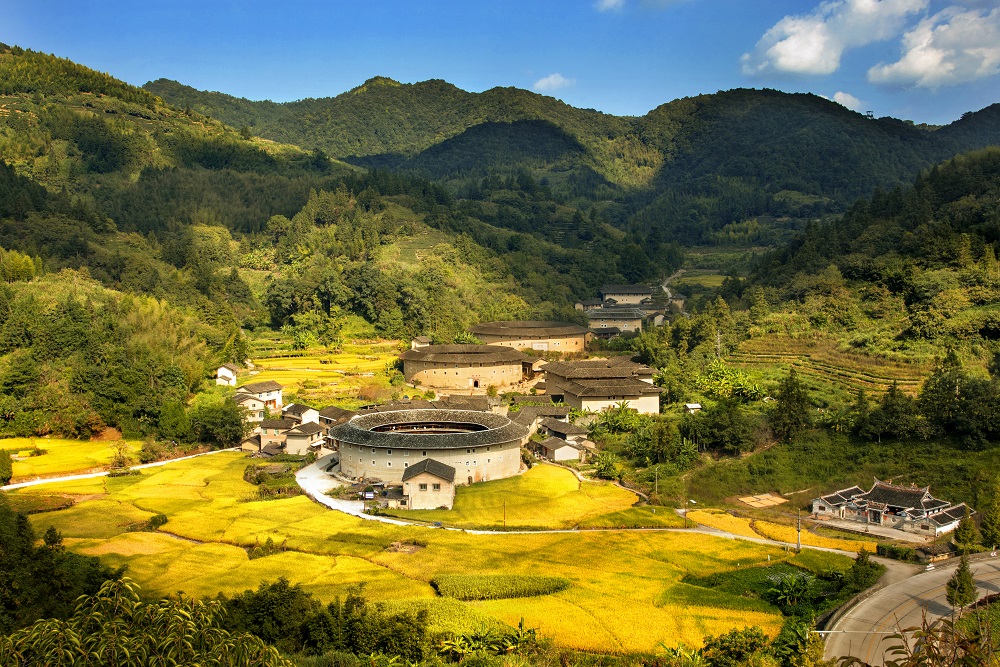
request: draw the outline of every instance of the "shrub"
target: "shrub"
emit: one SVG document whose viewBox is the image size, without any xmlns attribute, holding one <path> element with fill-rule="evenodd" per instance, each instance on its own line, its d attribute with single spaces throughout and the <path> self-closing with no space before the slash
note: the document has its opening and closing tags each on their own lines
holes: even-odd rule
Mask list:
<svg viewBox="0 0 1000 667">
<path fill-rule="evenodd" d="M 444 597 L 450 597 L 465 601 L 480 600 L 492 600 L 549 595 L 569 588 L 570 580 L 560 577 L 550 577 L 534 575 L 441 575 L 431 581 L 431 585 Z"/>
<path fill-rule="evenodd" d="M 906 562 L 917 562 L 918 558 L 915 549 L 908 547 L 900 546 L 887 543 L 879 543 L 876 548 L 877 555 Z"/>
</svg>

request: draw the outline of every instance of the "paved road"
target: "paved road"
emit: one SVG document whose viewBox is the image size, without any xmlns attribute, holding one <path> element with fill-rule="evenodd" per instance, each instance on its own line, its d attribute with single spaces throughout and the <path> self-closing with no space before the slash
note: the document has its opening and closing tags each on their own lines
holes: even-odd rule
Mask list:
<svg viewBox="0 0 1000 667">
<path fill-rule="evenodd" d="M 919 626 L 925 612 L 929 621 L 935 621 L 952 613 L 952 608 L 947 603 L 945 585 L 954 573 L 958 563 L 957 558 L 954 563 L 938 567 L 935 571 L 922 573 L 887 586 L 854 607 L 832 628 L 833 632 L 827 636 L 826 658 L 852 655 L 872 665 L 881 666 L 887 657 L 886 652 L 899 641 L 888 636 L 898 630 Z M 1000 592 L 1000 559 L 990 558 L 971 562 L 971 569 L 979 587 L 979 596 Z"/>
</svg>

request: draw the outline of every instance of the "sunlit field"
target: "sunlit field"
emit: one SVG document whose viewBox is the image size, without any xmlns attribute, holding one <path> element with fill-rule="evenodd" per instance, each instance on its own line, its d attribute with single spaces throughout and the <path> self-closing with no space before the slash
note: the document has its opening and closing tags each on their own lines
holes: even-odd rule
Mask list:
<svg viewBox="0 0 1000 667">
<path fill-rule="evenodd" d="M 560 529 L 582 526 L 599 527 L 615 527 L 633 524 L 641 517 L 647 517 L 646 526 L 678 526 L 683 522 L 671 520 L 671 511 L 664 509 L 660 522 L 649 512 L 643 513 L 627 512 L 638 499 L 635 494 L 607 482 L 581 482 L 570 470 L 552 465 L 540 464 L 520 475 L 505 479 L 458 487 L 453 510 L 403 510 L 392 513 L 402 518 L 436 522 L 464 528 L 485 529 L 551 528 Z M 617 519 L 601 522 L 606 515 L 616 515 Z"/>
<path fill-rule="evenodd" d="M 112 442 L 62 439 L 58 438 L 11 438 L 0 440 L 0 448 L 9 452 L 14 458 L 12 483 L 27 481 L 41 477 L 51 477 L 104 470 L 113 457 Z M 132 451 L 137 451 L 141 445 L 137 440 L 128 443 Z M 31 456 L 34 451 L 44 451 L 41 455 Z"/>
<path fill-rule="evenodd" d="M 765 607 L 748 608 L 740 597 L 679 583 L 684 574 L 702 575 L 787 558 L 783 549 L 683 532 L 590 532 L 476 535 L 459 531 L 383 524 L 327 510 L 303 497 L 271 501 L 245 502 L 254 487 L 241 479 L 247 460 L 239 453 L 221 453 L 147 470 L 140 476 L 90 480 L 85 483 L 47 485 L 45 493 L 78 494 L 85 499 L 70 509 L 34 515 L 30 518 L 39 532 L 52 525 L 62 532 L 70 549 L 103 557 L 110 565 L 127 565 L 131 576 L 153 593 L 230 594 L 284 575 L 327 602 L 361 584 L 370 599 L 391 601 L 393 607 L 429 606 L 433 624 L 446 629 L 479 629 L 484 618 L 516 625 L 521 617 L 562 646 L 600 651 L 626 652 L 653 651 L 658 643 L 698 645 L 706 634 L 718 634 L 736 626 L 759 625 L 773 636 L 782 624 L 780 614 Z M 436 598 L 428 582 L 440 574 L 537 574 L 565 577 L 572 583 L 565 590 L 541 597 L 480 602 L 461 602 Z M 605 516 L 635 512 L 621 490 L 600 488 L 592 507 L 605 503 Z M 287 551 L 250 561 L 248 549 L 269 538 Z M 157 533 L 141 530 L 154 513 L 164 513 L 169 519 Z M 556 474 L 547 483 L 555 489 L 571 488 Z M 38 488 L 16 493 L 43 493 Z M 473 511 L 487 511 L 484 503 Z"/>
</svg>

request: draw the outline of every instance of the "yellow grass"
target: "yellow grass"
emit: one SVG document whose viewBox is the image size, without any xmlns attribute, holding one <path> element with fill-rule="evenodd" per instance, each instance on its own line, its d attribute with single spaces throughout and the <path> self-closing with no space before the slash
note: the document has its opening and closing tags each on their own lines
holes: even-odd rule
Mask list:
<svg viewBox="0 0 1000 667">
<path fill-rule="evenodd" d="M 448 525 L 470 528 L 502 528 L 505 514 L 507 527 L 548 528 L 570 528 L 597 517 L 629 509 L 638 500 L 635 494 L 606 482 L 580 482 L 571 470 L 552 465 L 536 465 L 525 473 L 506 479 L 479 483 L 458 488 L 453 510 L 416 510 L 396 512 L 397 516 L 428 521 L 439 521 Z"/>
<path fill-rule="evenodd" d="M 11 438 L 0 440 L 0 448 L 9 451 L 16 459 L 13 464 L 13 483 L 39 478 L 74 474 L 104 470 L 112 458 L 113 454 L 110 441 L 91 441 L 54 438 Z M 128 444 L 133 451 L 138 451 L 142 443 L 131 440 Z M 47 452 L 39 456 L 30 456 L 31 451 L 37 448 Z"/>
<path fill-rule="evenodd" d="M 876 542 L 872 540 L 830 538 L 819 536 L 803 530 L 801 534 L 802 545 L 838 549 L 857 553 L 863 546 L 872 554 L 875 550 Z M 758 520 L 754 522 L 754 527 L 761 535 L 770 539 L 796 544 L 796 527 Z"/>
<path fill-rule="evenodd" d="M 697 523 L 738 535 L 757 538 L 761 536 L 751 527 L 749 519 L 735 517 L 725 512 L 716 510 L 696 510 L 688 512 L 688 518 Z"/>
<path fill-rule="evenodd" d="M 369 581 L 364 593 L 374 600 L 399 600 L 394 605 L 428 605 L 441 616 L 435 623 L 455 629 L 477 630 L 483 616 L 514 625 L 522 618 L 564 647 L 617 652 L 654 651 L 657 643 L 698 645 L 705 634 L 717 634 L 738 626 L 759 625 L 773 636 L 781 626 L 781 616 L 763 611 L 743 611 L 746 601 L 724 594 L 699 597 L 679 582 L 685 574 L 701 576 L 787 557 L 780 548 L 684 532 L 581 532 L 484 535 L 366 521 L 322 508 L 303 497 L 265 502 L 238 502 L 251 487 L 241 480 L 247 460 L 237 453 L 222 453 L 147 470 L 143 476 L 108 479 L 107 494 L 67 510 L 34 515 L 30 519 L 39 533 L 52 525 L 63 532 L 71 549 L 100 556 L 113 565 L 128 565 L 130 575 L 152 593 L 167 594 L 182 590 L 194 596 L 236 592 L 282 576 L 301 583 L 326 603 L 356 584 Z M 562 575 L 571 581 L 570 587 L 558 594 L 537 598 L 462 604 L 468 615 L 431 596 L 430 579 L 441 574 L 502 574 Z M 169 518 L 159 533 L 128 532 L 123 523 L 150 516 L 152 512 L 164 512 Z M 251 561 L 245 549 L 269 538 L 290 551 Z M 581 502 L 604 503 L 605 513 L 627 499 L 616 491 L 595 486 L 606 496 L 581 498 Z M 542 467 L 547 486 L 575 493 L 557 468 Z M 394 550 L 391 543 L 411 540 L 427 545 L 411 554 Z"/>
</svg>

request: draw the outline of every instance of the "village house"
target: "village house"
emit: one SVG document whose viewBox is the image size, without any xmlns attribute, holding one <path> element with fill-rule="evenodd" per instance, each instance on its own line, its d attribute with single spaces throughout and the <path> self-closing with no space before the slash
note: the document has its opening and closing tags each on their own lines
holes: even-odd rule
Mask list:
<svg viewBox="0 0 1000 667">
<path fill-rule="evenodd" d="M 269 412 L 264 402 L 252 394 L 244 393 L 237 393 L 232 399 L 245 410 L 247 420 L 251 422 L 258 422 L 268 417 Z"/>
<path fill-rule="evenodd" d="M 559 437 L 551 436 L 541 441 L 532 443 L 532 448 L 537 456 L 552 462 L 583 461 L 585 456 L 585 450 L 583 446 L 579 444 L 567 441 Z"/>
<path fill-rule="evenodd" d="M 647 314 L 645 310 L 634 306 L 621 306 L 615 305 L 586 311 L 590 328 L 596 335 L 613 330 L 617 333 L 634 333 L 642 331 Z"/>
<path fill-rule="evenodd" d="M 606 360 L 597 360 L 566 362 L 550 362 L 543 367 L 549 394 L 557 401 L 560 396 L 566 405 L 580 410 L 598 412 L 626 401 L 628 406 L 643 414 L 659 414 L 659 390 L 652 382 L 652 368 L 621 358 L 613 358 Z"/>
<path fill-rule="evenodd" d="M 602 300 L 607 301 L 611 300 L 620 305 L 638 305 L 647 299 L 651 299 L 653 293 L 652 289 L 645 285 L 632 284 L 630 285 L 604 285 L 599 290 Z"/>
<path fill-rule="evenodd" d="M 427 336 L 418 336 L 413 338 L 411 342 L 411 350 L 417 350 L 428 346 L 432 344 L 432 339 Z"/>
<path fill-rule="evenodd" d="M 305 423 L 319 423 L 319 411 L 309 406 L 303 404 L 293 403 L 282 408 L 282 414 L 283 418 L 290 419 L 300 424 Z"/>
<path fill-rule="evenodd" d="M 573 354 L 585 351 L 587 344 L 594 336 L 587 328 L 574 324 L 552 321 L 498 321 L 482 323 L 474 326 L 469 331 L 485 344 L 510 347 L 515 349 L 564 354 Z"/>
<path fill-rule="evenodd" d="M 236 386 L 237 380 L 237 375 L 241 367 L 231 363 L 226 363 L 221 365 L 217 368 L 216 379 L 216 384 L 224 386 Z"/>
<path fill-rule="evenodd" d="M 543 420 L 549 418 L 555 420 L 567 421 L 570 410 L 569 406 L 550 403 L 544 405 L 524 405 L 516 413 L 508 413 L 513 421 L 523 426 L 527 429 L 525 436 L 525 442 L 538 431 Z"/>
<path fill-rule="evenodd" d="M 297 425 L 294 421 L 286 419 L 278 419 L 264 418 L 254 429 L 253 434 L 241 443 L 241 450 L 252 453 L 261 453 L 265 447 L 271 445 L 283 449 L 285 445 L 285 434 Z"/>
<path fill-rule="evenodd" d="M 934 498 L 926 487 L 896 485 L 876 479 L 872 487 L 867 491 L 855 486 L 812 500 L 812 511 L 818 517 L 829 517 L 857 522 L 863 524 L 894 528 L 908 532 L 931 536 L 941 535 L 954 530 L 969 509 L 964 503 L 954 505 L 948 501 Z"/>
<path fill-rule="evenodd" d="M 325 447 L 327 429 L 315 422 L 307 422 L 296 426 L 285 433 L 285 453 L 296 455 L 305 455 L 309 453 L 316 453 L 319 457 L 333 450 Z"/>
<path fill-rule="evenodd" d="M 282 385 L 274 381 L 261 381 L 247 384 L 237 389 L 237 397 L 242 394 L 245 395 L 250 395 L 262 402 L 267 409 L 279 411 L 282 409 Z"/>
<path fill-rule="evenodd" d="M 587 440 L 588 432 L 586 428 L 558 419 L 547 417 L 542 419 L 539 425 L 539 432 L 549 436 L 553 436 L 571 442 L 579 444 Z"/>
<path fill-rule="evenodd" d="M 517 350 L 499 346 L 489 345 L 458 344 L 454 345 L 430 345 L 419 349 L 406 351 L 399 357 L 403 360 L 405 381 L 437 389 L 485 389 L 491 385 L 500 388 L 516 384 L 533 374 L 533 360 Z"/>
<path fill-rule="evenodd" d="M 356 412 L 333 406 L 329 406 L 318 411 L 319 419 L 319 423 L 324 426 L 329 427 L 345 422 L 357 414 Z"/>
<path fill-rule="evenodd" d="M 412 509 L 435 509 L 439 508 L 452 509 L 456 491 L 455 481 L 456 469 L 433 459 L 423 459 L 404 471 L 402 477 L 402 491 L 405 501 L 400 504 Z"/>
</svg>

